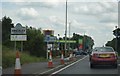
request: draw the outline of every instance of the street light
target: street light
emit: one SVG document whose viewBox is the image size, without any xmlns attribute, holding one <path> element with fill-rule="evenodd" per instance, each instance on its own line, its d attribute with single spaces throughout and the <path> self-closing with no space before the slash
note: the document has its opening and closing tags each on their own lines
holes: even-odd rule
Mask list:
<svg viewBox="0 0 120 76">
<path fill-rule="evenodd" d="M 69 42 L 70 40 L 70 34 L 71 28 L 70 30 L 71 26 L 71 22 L 69 22 Z M 70 52 L 70 42 L 69 44 L 69 48 L 68 48 Z"/>
<path fill-rule="evenodd" d="M 67 40 L 66 42 L 67 38 L 67 0 L 66 1 L 66 18 L 65 31 L 65 55 L 66 57 L 66 53 L 67 49 L 66 51 L 67 42 L 66 44 Z"/>
<path fill-rule="evenodd" d="M 60 34 L 58 34 L 58 50 L 60 50 Z"/>
<path fill-rule="evenodd" d="M 116 40 L 115 47 L 116 51 L 118 51 L 117 48 L 117 37 L 118 39 L 117 28 L 119 27 L 115 26 L 116 30 Z"/>
</svg>

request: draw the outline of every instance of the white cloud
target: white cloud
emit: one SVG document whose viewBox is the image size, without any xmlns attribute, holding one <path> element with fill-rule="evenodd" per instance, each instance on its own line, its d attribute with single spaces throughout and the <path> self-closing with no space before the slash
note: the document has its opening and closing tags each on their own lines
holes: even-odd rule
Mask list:
<svg viewBox="0 0 120 76">
<path fill-rule="evenodd" d="M 97 18 L 100 18 L 100 22 L 105 23 L 118 23 L 118 13 L 107 13 L 103 14 Z"/>
<path fill-rule="evenodd" d="M 75 2 L 77 3 L 72 2 L 68 2 L 68 22 L 71 21 L 71 36 L 75 31 L 75 33 L 84 34 L 84 32 L 90 36 L 92 36 L 95 40 L 96 45 L 103 45 L 105 42 L 111 38 L 112 38 L 112 32 L 114 28 L 114 27 L 117 23 L 117 3 L 103 3 L 97 2 L 99 3 L 93 2 Z M 65 31 L 65 4 L 60 5 L 59 0 L 55 1 L 55 4 L 54 1 L 50 3 L 51 2 L 44 2 L 48 0 L 45 0 L 45 1 L 38 3 L 40 2 L 34 2 L 28 3 L 24 2 L 22 3 L 21 1 L 21 5 L 14 5 L 10 7 L 14 7 L 13 8 L 11 12 L 11 9 L 9 8 L 6 9 L 7 5 L 8 7 L 7 3 L 5 8 L 2 8 L 7 10 L 6 15 L 8 15 L 14 18 L 13 22 L 14 21 L 16 20 L 16 22 L 19 21 L 26 25 L 31 25 L 36 28 L 42 27 L 40 28 L 45 29 L 51 29 L 55 30 L 55 35 L 59 34 L 58 33 L 62 36 L 64 36 Z M 15 12 L 17 11 L 15 10 L 19 10 L 17 16 L 16 18 L 16 14 L 12 12 Z M 55 7 L 56 8 L 51 8 L 51 7 Z M 17 3 L 19 4 L 19 2 Z M 17 8 L 14 8 L 15 7 Z M 11 14 L 13 15 L 10 15 Z M 108 36 L 110 37 L 107 37 Z"/>
<path fill-rule="evenodd" d="M 3 3 L 4 1 L 7 2 L 25 2 L 25 0 L 4 0 Z"/>
<path fill-rule="evenodd" d="M 70 6 L 72 7 L 70 8 L 75 10 L 71 10 L 75 13 L 76 11 L 76 13 L 86 15 L 96 15 L 94 16 L 99 15 L 106 13 L 113 12 L 117 12 L 118 11 L 117 7 L 118 9 L 118 3 L 112 2 L 83 2 L 78 4 L 80 4 L 81 5 L 77 5 L 78 3 L 73 3 L 74 6 Z"/>
<path fill-rule="evenodd" d="M 1 11 L 0 16 L 0 20 L 2 17 L 2 3 L 0 3 L 0 13 Z"/>
<path fill-rule="evenodd" d="M 56 21 L 58 20 L 56 16 L 51 16 L 49 17 L 50 21 L 54 22 L 58 22 Z"/>
<path fill-rule="evenodd" d="M 108 28 L 112 30 L 116 29 L 115 28 L 115 26 L 119 25 L 116 23 L 117 24 L 113 23 L 110 23 L 106 24 L 106 26 L 107 30 Z"/>
<path fill-rule="evenodd" d="M 70 2 L 118 2 L 118 0 L 68 0 Z M 29 2 L 39 2 L 50 1 L 48 2 L 52 1 L 53 3 L 53 1 L 57 2 L 55 1 L 65 2 L 66 0 L 29 0 Z M 10 2 L 19 1 L 23 1 L 23 0 L 4 0 L 1 2 Z M 24 0 L 26 2 L 28 2 L 28 0 Z"/>
<path fill-rule="evenodd" d="M 73 20 L 72 23 L 73 26 L 79 28 L 77 29 L 89 30 L 95 30 L 95 27 L 93 25 L 89 25 L 84 23 L 81 23 L 76 20 Z"/>
<path fill-rule="evenodd" d="M 18 16 L 19 16 L 23 19 L 35 18 L 39 16 L 38 12 L 33 8 L 21 8 L 19 12 L 18 10 Z"/>
</svg>

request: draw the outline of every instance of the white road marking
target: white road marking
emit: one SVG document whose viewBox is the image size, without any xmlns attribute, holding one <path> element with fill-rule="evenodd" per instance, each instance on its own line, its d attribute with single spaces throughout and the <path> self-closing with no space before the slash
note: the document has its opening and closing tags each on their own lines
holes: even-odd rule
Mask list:
<svg viewBox="0 0 120 76">
<path fill-rule="evenodd" d="M 39 74 L 41 75 L 42 74 L 46 74 L 46 73 L 51 71 L 64 65 L 59 65 L 61 66 L 58 66 L 54 68 L 41 73 Z M 38 74 L 39 72 L 37 72 L 33 74 Z"/>
<path fill-rule="evenodd" d="M 85 57 L 69 65 L 53 73 L 50 75 L 56 74 L 60 72 L 73 65 L 86 58 L 87 57 L 89 56 L 85 56 Z"/>
<path fill-rule="evenodd" d="M 44 72 L 43 72 L 39 74 L 44 74 L 53 70 L 62 66 L 64 65 L 59 65 L 61 66 L 58 66 L 54 68 Z"/>
</svg>

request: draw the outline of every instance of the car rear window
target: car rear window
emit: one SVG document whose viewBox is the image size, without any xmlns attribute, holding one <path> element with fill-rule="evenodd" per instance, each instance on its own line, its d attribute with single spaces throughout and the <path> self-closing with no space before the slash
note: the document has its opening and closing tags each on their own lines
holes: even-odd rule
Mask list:
<svg viewBox="0 0 120 76">
<path fill-rule="evenodd" d="M 94 51 L 103 52 L 113 52 L 114 51 L 113 48 L 109 47 L 98 47 L 94 49 Z"/>
</svg>

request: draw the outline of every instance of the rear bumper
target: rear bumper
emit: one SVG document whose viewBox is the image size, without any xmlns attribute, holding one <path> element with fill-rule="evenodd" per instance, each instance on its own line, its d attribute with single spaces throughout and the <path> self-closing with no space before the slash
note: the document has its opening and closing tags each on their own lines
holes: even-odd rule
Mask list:
<svg viewBox="0 0 120 76">
<path fill-rule="evenodd" d="M 89 61 L 93 64 L 102 65 L 112 65 L 117 64 L 117 59 L 91 59 L 91 61 Z"/>
<path fill-rule="evenodd" d="M 117 64 L 117 61 L 91 61 L 92 64 L 99 65 L 112 65 Z"/>
</svg>

